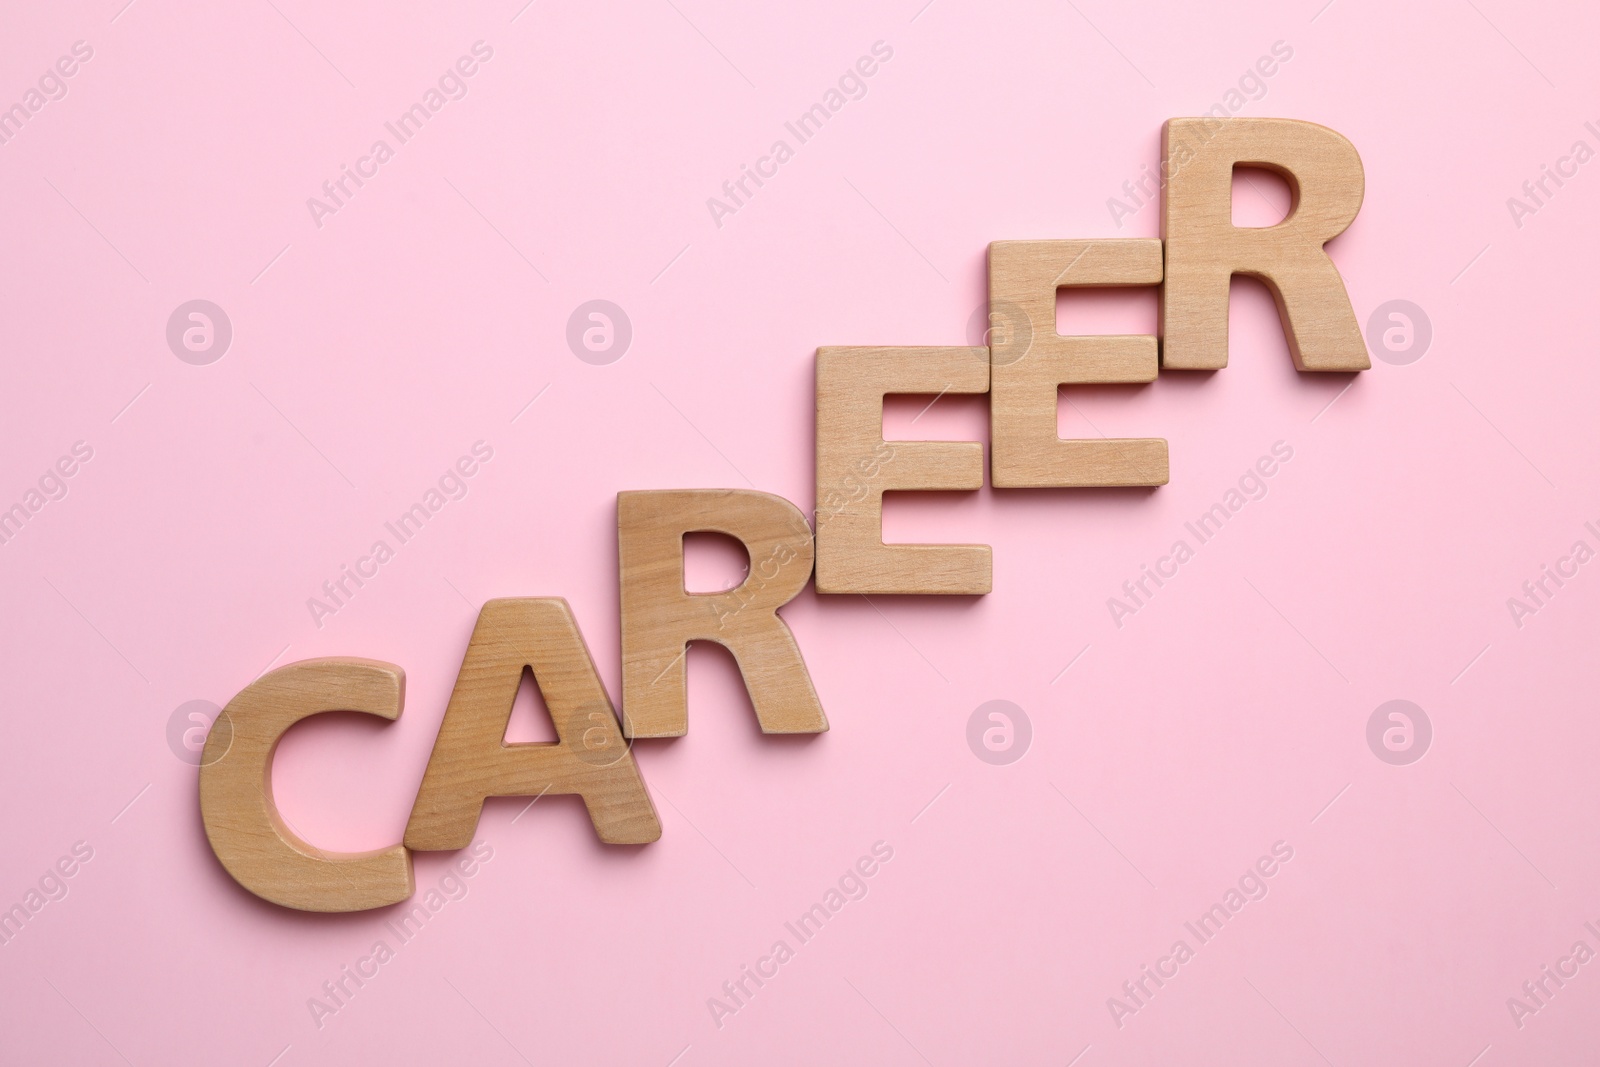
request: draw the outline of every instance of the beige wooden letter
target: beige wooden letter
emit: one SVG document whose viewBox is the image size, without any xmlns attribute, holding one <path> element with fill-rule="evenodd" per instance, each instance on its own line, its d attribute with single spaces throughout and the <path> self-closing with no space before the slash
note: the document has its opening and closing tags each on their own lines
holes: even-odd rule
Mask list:
<svg viewBox="0 0 1600 1067">
<path fill-rule="evenodd" d="M 1229 283 L 1234 273 L 1258 277 L 1273 294 L 1295 366 L 1302 371 L 1353 371 L 1369 369 L 1370 361 L 1341 276 L 1322 246 L 1347 228 L 1360 210 L 1364 192 L 1364 170 L 1353 144 L 1335 131 L 1309 122 L 1269 118 L 1175 118 L 1163 126 L 1163 168 L 1162 231 L 1167 252 L 1161 308 L 1163 366 L 1168 369 L 1213 369 L 1227 366 Z M 1281 175 L 1291 190 L 1291 209 L 1281 224 L 1243 229 L 1232 224 L 1231 188 L 1235 164 L 1266 168 Z"/>
<path fill-rule="evenodd" d="M 472 841 L 486 796 L 581 794 L 601 842 L 634 845 L 659 839 L 659 821 L 631 752 L 622 738 L 615 713 L 566 601 L 560 598 L 507 598 L 488 601 L 480 612 L 406 829 L 405 844 L 415 850 L 458 850 Z M 525 665 L 531 669 L 560 740 L 553 743 L 505 743 L 505 734 Z"/>
<path fill-rule="evenodd" d="M 705 640 L 721 643 L 734 654 L 763 733 L 819 733 L 829 728 L 793 634 L 776 612 L 804 589 L 813 569 L 813 538 L 803 513 L 781 496 L 750 490 L 693 489 L 672 491 L 631 491 L 618 493 L 618 507 L 624 730 L 627 737 L 671 737 L 687 733 L 685 657 L 688 641 Z M 732 591 L 692 595 L 685 590 L 682 537 L 689 532 L 719 532 L 742 541 L 752 564 L 744 582 Z"/>
<path fill-rule="evenodd" d="M 821 593 L 904 594 L 987 594 L 992 588 L 992 552 L 988 545 L 883 544 L 881 519 L 883 492 L 897 490 L 978 490 L 983 484 L 983 446 L 977 442 L 886 442 L 882 436 L 882 405 L 885 394 L 984 394 L 989 387 L 989 351 L 982 347 L 827 347 L 817 351 L 817 592 Z"/>
<path fill-rule="evenodd" d="M 995 488 L 1027 488 L 1161 485 L 1169 482 L 1167 442 L 1163 439 L 1062 440 L 1057 433 L 1057 392 L 1062 384 L 1151 382 L 1158 374 L 1158 349 L 1156 336 L 1060 336 L 1056 329 L 1056 297 L 1058 288 L 1157 285 L 1162 281 L 1162 245 L 1158 239 L 1102 239 L 1086 240 L 998 241 L 989 245 L 989 281 L 991 381 L 991 477 Z"/>
<path fill-rule="evenodd" d="M 392 664 L 364 659 L 332 658 L 296 662 L 269 672 L 237 694 L 217 718 L 208 734 L 199 775 L 200 806 L 207 837 L 218 859 L 239 884 L 260 898 L 289 908 L 320 912 L 350 912 L 382 907 L 407 899 L 415 889 L 410 854 L 402 845 L 361 853 L 327 852 L 304 841 L 284 822 L 274 803 L 271 780 L 272 759 L 282 734 L 299 720 L 327 711 L 348 710 L 392 720 L 399 718 L 404 701 L 404 672 Z"/>
</svg>

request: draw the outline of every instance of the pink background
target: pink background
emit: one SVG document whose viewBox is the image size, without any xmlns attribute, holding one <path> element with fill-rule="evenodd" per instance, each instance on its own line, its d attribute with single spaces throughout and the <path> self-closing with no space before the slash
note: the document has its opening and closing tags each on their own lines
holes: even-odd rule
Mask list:
<svg viewBox="0 0 1600 1067">
<path fill-rule="evenodd" d="M 1600 177 L 1591 163 L 1517 227 L 1505 201 L 1590 132 L 1595 17 L 1581 4 L 1307 2 L 735 5 L 683 0 L 591 5 L 495 0 L 437 5 L 71 1 L 11 9 L 0 43 L 0 104 L 16 101 L 79 39 L 94 55 L 0 152 L 6 271 L 0 295 L 0 508 L 16 502 L 80 439 L 94 455 L 0 553 L 5 840 L 0 908 L 16 903 L 80 840 L 94 855 L 0 952 L 0 1060 L 79 1063 L 1098 1064 L 1571 1064 L 1593 1059 L 1600 1016 L 1600 963 L 1590 963 L 1519 1029 L 1505 1002 L 1600 924 L 1593 645 L 1600 577 L 1591 564 L 1518 628 L 1505 603 L 1599 521 L 1592 316 Z M 1238 114 L 1316 120 L 1351 138 L 1367 168 L 1366 206 L 1333 249 L 1361 324 L 1386 300 L 1414 301 L 1433 323 L 1426 357 L 1351 377 L 1297 375 L 1264 289 L 1236 284 L 1228 369 L 1071 394 L 1064 432 L 1167 437 L 1172 483 L 1157 490 L 983 492 L 891 502 L 888 538 L 993 544 L 994 593 L 980 599 L 799 597 L 787 610 L 833 728 L 813 741 L 763 739 L 726 655 L 692 653 L 689 736 L 636 747 L 665 832 L 647 848 L 601 847 L 576 798 L 491 800 L 478 831 L 494 855 L 419 935 L 319 1028 L 306 1002 L 389 934 L 384 913 L 310 917 L 257 902 L 213 860 L 198 821 L 195 770 L 168 746 L 168 721 L 187 700 L 223 703 L 271 664 L 342 653 L 392 660 L 408 672 L 407 709 L 395 725 L 333 715 L 287 738 L 274 777 L 285 814 L 324 847 L 378 847 L 399 838 L 479 603 L 497 595 L 566 596 L 614 698 L 619 697 L 614 493 L 629 488 L 758 487 L 812 508 L 816 346 L 969 344 L 991 239 L 1157 235 L 1154 205 L 1114 225 L 1106 200 L 1157 159 L 1161 121 L 1206 110 L 1280 40 L 1294 52 Z M 305 605 L 479 439 L 495 457 L 348 605 L 318 628 Z M 1294 460 L 1121 629 L 1105 604 L 1279 440 Z M 305 204 L 480 39 L 494 58 L 336 214 L 315 225 Z M 719 229 L 705 204 L 880 39 L 894 50 L 866 87 Z M 1280 840 L 1295 850 L 1269 887 L 1119 1028 L 1107 1005 Z M 181 363 L 164 340 L 172 309 L 200 297 L 226 309 L 235 338 L 217 363 Z M 572 309 L 598 297 L 626 309 L 634 340 L 618 363 L 582 363 L 564 341 Z M 1395 697 L 1421 705 L 1435 734 L 1423 760 L 1391 767 L 1367 747 L 1368 716 Z M 1022 760 L 994 767 L 967 746 L 968 716 L 994 698 L 1022 707 L 1034 734 Z M 814 940 L 798 947 L 785 929 L 880 840 L 894 856 Z M 982 400 L 896 403 L 891 433 L 984 440 Z M 783 937 L 797 955 L 719 1028 L 706 1003 Z M 1154 293 L 1066 303 L 1076 329 L 1154 329 Z M 419 854 L 418 891 L 437 886 L 454 856 Z M 1240 186 L 1240 221 L 1271 222 L 1266 201 Z M 704 588 L 732 558 L 712 550 L 695 561 Z"/>
</svg>

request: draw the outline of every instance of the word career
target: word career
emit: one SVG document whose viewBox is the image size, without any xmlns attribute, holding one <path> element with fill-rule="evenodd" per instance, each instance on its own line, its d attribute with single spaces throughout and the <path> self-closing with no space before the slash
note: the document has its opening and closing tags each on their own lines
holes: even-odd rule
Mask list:
<svg viewBox="0 0 1600 1067">
<path fill-rule="evenodd" d="M 299 839 L 278 814 L 270 792 L 271 758 L 282 733 L 303 717 L 343 709 L 393 720 L 403 711 L 404 673 L 390 662 L 341 658 L 301 661 L 269 672 L 234 697 L 209 733 L 199 774 L 200 809 L 209 841 L 221 864 L 250 892 L 286 907 L 315 911 L 354 911 L 391 905 L 413 894 L 412 850 L 459 850 L 471 843 L 487 796 L 579 794 L 601 842 L 638 845 L 659 839 L 660 823 L 626 739 L 682 736 L 687 731 L 685 648 L 693 640 L 719 641 L 733 653 L 764 733 L 817 733 L 828 725 L 793 634 L 777 612 L 814 579 L 818 593 L 981 595 L 992 590 L 992 554 L 988 545 L 883 544 L 881 502 L 886 491 L 978 490 L 985 483 L 981 442 L 886 442 L 881 435 L 886 394 L 987 394 L 990 402 L 991 483 L 999 489 L 1163 485 L 1169 480 L 1165 439 L 1074 440 L 1057 437 L 1056 402 L 1060 385 L 1153 381 L 1161 369 L 1218 369 L 1227 365 L 1229 284 L 1236 273 L 1257 277 L 1273 292 L 1296 368 L 1308 372 L 1357 372 L 1371 366 L 1342 278 L 1323 247 L 1352 223 L 1364 197 L 1363 165 L 1350 141 L 1326 127 L 1282 118 L 1170 119 L 1162 130 L 1162 238 L 998 241 L 990 245 L 988 347 L 842 347 L 817 350 L 816 529 L 788 499 L 753 490 L 628 491 L 617 496 L 623 685 L 620 721 L 565 600 L 551 597 L 490 600 L 480 612 L 401 842 L 369 853 L 331 853 Z M 1059 336 L 1055 324 L 1056 291 L 1066 286 L 1160 286 L 1160 336 Z M 706 530 L 741 540 L 753 564 L 740 587 L 717 594 L 688 594 L 683 575 L 683 535 Z M 1260 228 L 1234 227 L 1230 185 L 1240 164 L 1271 169 L 1289 182 L 1293 206 L 1281 224 Z M 531 668 L 560 740 L 550 743 L 504 743 L 508 720 L 524 668 Z"/>
</svg>

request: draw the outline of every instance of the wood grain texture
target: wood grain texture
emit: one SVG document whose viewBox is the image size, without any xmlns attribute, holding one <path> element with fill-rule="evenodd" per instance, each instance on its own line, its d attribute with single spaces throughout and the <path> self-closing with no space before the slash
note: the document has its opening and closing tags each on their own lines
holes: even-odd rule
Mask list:
<svg viewBox="0 0 1600 1067">
<path fill-rule="evenodd" d="M 1170 369 L 1213 369 L 1227 366 L 1229 283 L 1235 273 L 1259 278 L 1274 295 L 1294 364 L 1300 371 L 1358 371 L 1371 365 L 1343 280 L 1322 246 L 1349 226 L 1362 206 L 1365 173 L 1355 147 L 1339 133 L 1310 122 L 1270 118 L 1174 118 L 1163 126 L 1162 232 L 1167 253 L 1161 315 L 1163 367 Z M 1232 183 L 1235 164 L 1267 169 L 1281 175 L 1291 189 L 1291 209 L 1282 223 L 1259 229 L 1232 225 Z"/>
<path fill-rule="evenodd" d="M 1163 439 L 1061 439 L 1056 425 L 1059 385 L 1151 382 L 1160 370 L 1156 336 L 1061 336 L 1056 327 L 1056 290 L 1066 287 L 1151 286 L 1162 283 L 1162 245 L 1158 239 L 1102 239 L 1086 240 L 996 241 L 989 246 L 991 481 L 996 488 L 1028 488 L 1162 485 L 1169 481 L 1167 442 Z"/>
<path fill-rule="evenodd" d="M 271 782 L 272 759 L 282 734 L 300 720 L 326 711 L 347 710 L 394 720 L 400 716 L 404 698 L 404 671 L 385 662 L 350 658 L 327 658 L 292 663 L 265 674 L 233 698 L 217 718 L 208 734 L 199 775 L 200 809 L 207 836 L 219 861 L 241 886 L 265 900 L 294 909 L 319 912 L 349 912 L 381 907 L 407 899 L 415 889 L 410 854 L 402 845 L 360 853 L 330 852 L 305 842 L 285 823 L 274 803 Z"/>
<path fill-rule="evenodd" d="M 825 347 L 817 351 L 817 555 L 816 580 L 818 593 L 977 595 L 992 589 L 992 551 L 988 545 L 884 544 L 882 540 L 882 498 L 885 491 L 978 490 L 983 484 L 983 445 L 977 442 L 884 441 L 882 434 L 883 397 L 892 394 L 984 394 L 989 386 L 988 348 L 952 347 Z"/>
<path fill-rule="evenodd" d="M 566 601 L 559 598 L 509 598 L 487 601 L 478 618 L 405 832 L 405 845 L 415 850 L 452 850 L 467 846 L 474 836 L 486 796 L 541 796 L 547 793 L 581 795 L 601 842 L 637 845 L 658 840 L 661 826 L 633 757 L 622 736 L 615 712 Z M 560 740 L 550 743 L 505 743 L 504 738 L 524 667 L 530 667 Z"/>
<path fill-rule="evenodd" d="M 829 728 L 796 641 L 776 610 L 794 598 L 809 581 L 813 566 L 813 537 L 804 515 L 791 502 L 772 494 L 750 490 L 695 489 L 667 491 L 628 491 L 617 495 L 625 736 L 631 737 L 677 737 L 687 733 L 686 652 L 688 641 L 714 641 L 727 647 L 737 662 L 763 733 L 819 733 Z M 741 540 L 750 558 L 750 571 L 740 586 L 723 593 L 691 594 L 685 588 L 682 539 L 689 532 L 718 532 Z"/>
</svg>

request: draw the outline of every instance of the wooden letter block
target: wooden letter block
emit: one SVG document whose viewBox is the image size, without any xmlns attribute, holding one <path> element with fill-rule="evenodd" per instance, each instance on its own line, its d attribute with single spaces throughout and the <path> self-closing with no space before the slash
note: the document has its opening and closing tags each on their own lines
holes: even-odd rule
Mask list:
<svg viewBox="0 0 1600 1067">
<path fill-rule="evenodd" d="M 882 498 L 885 491 L 978 490 L 983 484 L 983 445 L 976 442 L 886 442 L 882 436 L 882 400 L 887 394 L 984 394 L 989 389 L 989 351 L 982 347 L 827 347 L 817 351 L 817 588 L 819 593 L 899 594 L 987 594 L 992 588 L 992 552 L 988 545 L 883 544 L 882 539 Z"/>
<path fill-rule="evenodd" d="M 454 850 L 471 843 L 487 796 L 541 796 L 546 793 L 581 795 L 601 842 L 638 845 L 659 839 L 660 824 L 632 754 L 622 736 L 614 710 L 565 599 L 557 598 L 504 598 L 486 602 L 477 621 L 406 829 L 405 842 L 413 850 Z M 524 667 L 531 668 L 560 740 L 553 743 L 505 743 L 504 738 Z"/>
<path fill-rule="evenodd" d="M 1309 122 L 1270 118 L 1183 118 L 1168 120 L 1163 129 L 1163 172 L 1162 229 L 1167 253 L 1161 309 L 1163 366 L 1168 369 L 1215 369 L 1227 366 L 1229 284 L 1234 273 L 1260 278 L 1274 296 L 1296 368 L 1302 371 L 1356 371 L 1370 368 L 1367 351 L 1340 274 L 1322 246 L 1349 226 L 1362 206 L 1365 173 L 1353 144 L 1333 130 Z M 1288 217 L 1272 227 L 1242 228 L 1232 224 L 1232 181 L 1235 164 L 1265 168 L 1281 175 L 1292 192 Z"/>
<path fill-rule="evenodd" d="M 1163 275 L 1161 242 L 1156 239 L 1100 239 L 1090 240 L 998 241 L 989 245 L 989 282 L 991 381 L 991 477 L 996 488 L 1025 488 L 1163 485 L 1169 481 L 1167 442 L 1163 439 L 1062 440 L 1057 434 L 1057 395 L 1060 384 L 1152 382 L 1158 374 L 1159 360 L 1156 336 L 1060 336 L 1056 329 L 1056 294 L 1062 287 L 1160 285 Z"/>
<path fill-rule="evenodd" d="M 206 834 L 219 861 L 241 886 L 262 899 L 290 908 L 320 912 L 349 912 L 383 907 L 407 899 L 415 888 L 410 855 L 402 845 L 361 853 L 327 852 L 306 842 L 290 829 L 275 807 L 271 781 L 272 758 L 282 734 L 299 720 L 327 711 L 348 710 L 394 720 L 400 716 L 404 697 L 404 673 L 399 667 L 379 661 L 329 658 L 296 662 L 267 673 L 236 695 L 214 722 L 205 744 L 199 776 L 200 806 Z"/>
<path fill-rule="evenodd" d="M 686 654 L 689 641 L 714 641 L 728 647 L 738 664 L 763 733 L 819 733 L 829 728 L 793 634 L 776 612 L 805 588 L 813 569 L 813 538 L 803 513 L 783 497 L 750 490 L 693 489 L 672 491 L 627 491 L 618 495 L 624 731 L 628 737 L 671 737 L 686 734 Z M 730 591 L 712 594 L 688 594 L 684 580 L 683 537 L 690 532 L 720 532 L 743 542 L 752 564 L 744 582 Z"/>
</svg>

